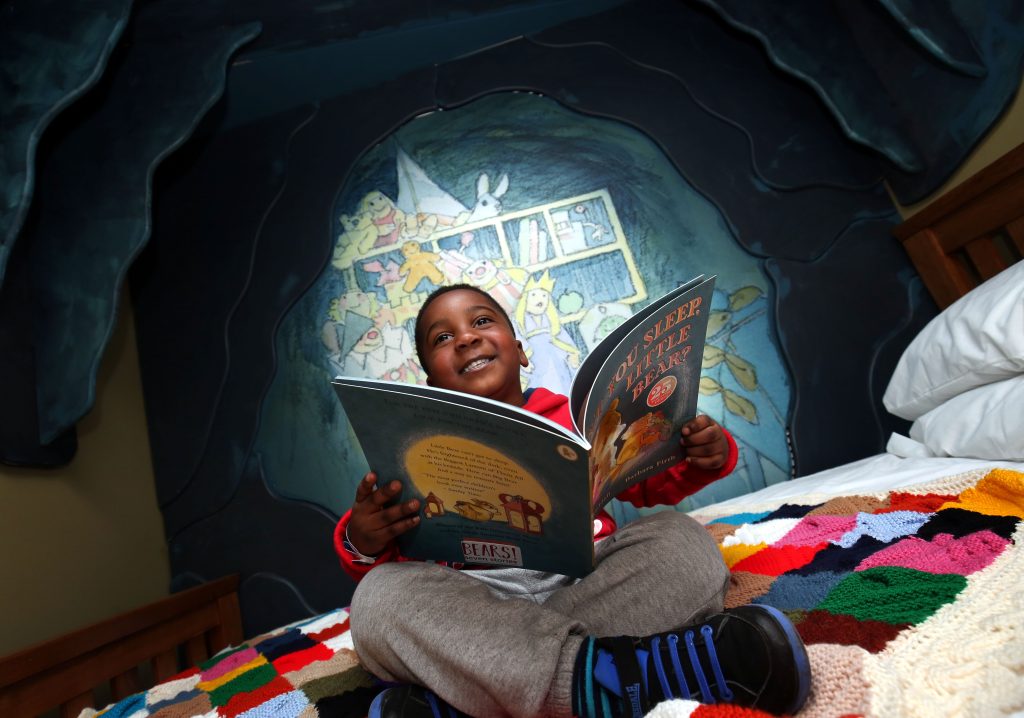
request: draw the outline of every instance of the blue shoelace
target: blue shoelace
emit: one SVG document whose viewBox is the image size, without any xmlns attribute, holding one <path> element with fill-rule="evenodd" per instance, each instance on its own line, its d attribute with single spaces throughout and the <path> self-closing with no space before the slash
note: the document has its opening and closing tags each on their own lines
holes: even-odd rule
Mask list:
<svg viewBox="0 0 1024 718">
<path fill-rule="evenodd" d="M 680 653 L 678 647 L 679 635 L 669 633 L 665 640 L 673 674 L 683 694 L 676 696 L 672 690 L 665 668 L 660 649 L 662 640 L 660 636 L 656 636 L 651 639 L 651 652 L 656 674 L 662 691 L 666 698 L 678 698 L 689 699 L 693 694 L 684 675 Z M 694 640 L 694 631 L 688 629 L 683 635 L 683 642 L 686 647 L 686 656 L 695 676 L 703 703 L 716 703 L 699 657 Z M 712 638 L 713 634 L 711 627 L 704 625 L 700 630 L 714 677 L 720 701 L 731 702 L 735 696 L 726 683 Z"/>
</svg>

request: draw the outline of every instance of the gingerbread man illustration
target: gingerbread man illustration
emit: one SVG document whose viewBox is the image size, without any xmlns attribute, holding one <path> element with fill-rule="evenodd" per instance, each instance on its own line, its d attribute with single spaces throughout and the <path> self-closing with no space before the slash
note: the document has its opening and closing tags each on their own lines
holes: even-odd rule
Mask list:
<svg viewBox="0 0 1024 718">
<path fill-rule="evenodd" d="M 400 275 L 406 276 L 406 280 L 403 286 L 404 290 L 409 293 L 413 292 L 422 280 L 426 279 L 435 285 L 440 286 L 444 280 L 444 275 L 435 264 L 441 259 L 436 253 L 422 250 L 418 242 L 410 240 L 402 244 L 401 249 L 405 261 L 398 270 Z"/>
</svg>

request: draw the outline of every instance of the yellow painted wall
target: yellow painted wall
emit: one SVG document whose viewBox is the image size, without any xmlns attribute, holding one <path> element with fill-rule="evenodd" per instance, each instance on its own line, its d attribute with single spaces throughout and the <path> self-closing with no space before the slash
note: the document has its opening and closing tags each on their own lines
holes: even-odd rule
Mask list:
<svg viewBox="0 0 1024 718">
<path fill-rule="evenodd" d="M 96 405 L 77 427 L 79 449 L 69 466 L 55 470 L 0 467 L 0 656 L 167 595 L 170 573 L 162 519 L 158 509 L 144 414 L 131 304 L 124 297 L 116 329 L 102 362 L 98 380 Z"/>
</svg>

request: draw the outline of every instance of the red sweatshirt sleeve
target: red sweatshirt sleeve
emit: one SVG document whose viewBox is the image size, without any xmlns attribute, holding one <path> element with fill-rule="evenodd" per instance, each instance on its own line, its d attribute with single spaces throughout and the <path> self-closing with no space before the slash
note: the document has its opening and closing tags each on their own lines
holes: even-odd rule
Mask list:
<svg viewBox="0 0 1024 718">
<path fill-rule="evenodd" d="M 617 496 L 620 500 L 629 502 L 638 507 L 650 507 L 658 505 L 673 505 L 733 471 L 738 461 L 738 448 L 733 436 L 723 427 L 729 446 L 728 454 L 725 463 L 720 469 L 712 471 L 698 468 L 684 461 L 670 467 L 664 471 L 632 486 Z"/>
</svg>

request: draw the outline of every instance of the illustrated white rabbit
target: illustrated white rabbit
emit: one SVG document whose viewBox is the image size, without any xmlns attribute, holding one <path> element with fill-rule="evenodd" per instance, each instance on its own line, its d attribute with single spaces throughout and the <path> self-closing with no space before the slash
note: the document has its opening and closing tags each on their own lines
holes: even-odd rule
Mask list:
<svg viewBox="0 0 1024 718">
<path fill-rule="evenodd" d="M 465 221 L 469 223 L 498 216 L 501 212 L 502 206 L 500 199 L 507 191 L 509 186 L 509 179 L 507 174 L 503 173 L 492 193 L 490 189 L 490 181 L 487 173 L 482 173 L 477 182 L 477 201 Z"/>
</svg>

